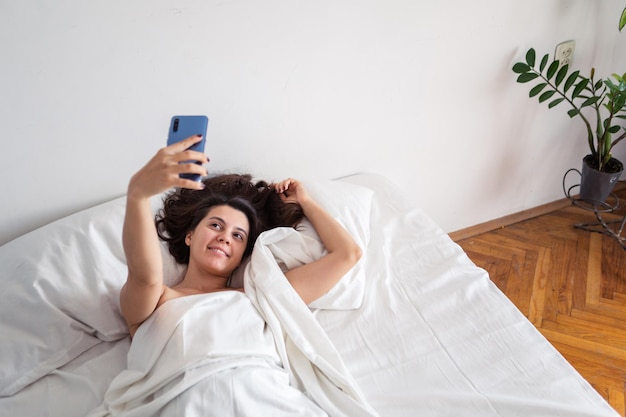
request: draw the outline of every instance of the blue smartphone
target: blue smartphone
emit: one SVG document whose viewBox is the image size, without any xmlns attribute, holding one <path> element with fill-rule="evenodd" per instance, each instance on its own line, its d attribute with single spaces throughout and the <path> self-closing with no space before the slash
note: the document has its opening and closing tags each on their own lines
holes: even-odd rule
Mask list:
<svg viewBox="0 0 626 417">
<path fill-rule="evenodd" d="M 173 116 L 171 119 L 168 136 L 167 143 L 168 146 L 195 135 L 202 134 L 202 140 L 188 148 L 188 149 L 200 152 L 204 152 L 208 122 L 208 117 L 201 115 L 184 115 L 182 116 Z M 201 176 L 197 174 L 180 174 L 180 177 L 197 181 L 201 181 Z M 193 161 L 200 165 L 201 163 L 197 161 Z"/>
</svg>

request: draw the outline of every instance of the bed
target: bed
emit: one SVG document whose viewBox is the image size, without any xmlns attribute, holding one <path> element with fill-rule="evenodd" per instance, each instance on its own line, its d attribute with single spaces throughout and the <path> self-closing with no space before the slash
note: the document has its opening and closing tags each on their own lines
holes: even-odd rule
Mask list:
<svg viewBox="0 0 626 417">
<path fill-rule="evenodd" d="M 412 416 L 573 416 L 606 417 L 618 415 L 491 282 L 486 272 L 473 264 L 462 250 L 419 208 L 405 200 L 400 190 L 384 177 L 372 174 L 359 174 L 339 179 L 305 181 L 310 193 L 340 221 L 364 249 L 362 259 L 330 292 L 306 308 L 324 334 L 320 336 L 337 355 L 332 361 L 345 372 L 374 415 L 389 417 Z M 125 368 L 131 342 L 119 309 L 118 292 L 127 275 L 121 241 L 124 201 L 122 197 L 46 225 L 0 247 L 1 298 L 0 309 L 0 416 L 84 416 L 100 405 L 111 382 Z M 320 243 L 306 222 L 297 231 L 312 247 Z M 181 270 L 166 254 L 163 261 L 169 277 L 179 277 Z M 255 263 L 255 256 L 237 278 L 247 280 Z M 152 208 L 158 209 L 161 200 L 155 197 Z M 326 351 L 312 353 L 323 357 Z"/>
</svg>

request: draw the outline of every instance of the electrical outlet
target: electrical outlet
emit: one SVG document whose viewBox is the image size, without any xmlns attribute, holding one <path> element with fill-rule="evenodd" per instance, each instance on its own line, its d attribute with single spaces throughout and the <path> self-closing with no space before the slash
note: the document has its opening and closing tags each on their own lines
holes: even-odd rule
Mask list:
<svg viewBox="0 0 626 417">
<path fill-rule="evenodd" d="M 559 61 L 561 67 L 565 65 L 569 65 L 571 67 L 574 54 L 575 46 L 575 40 L 571 40 L 567 41 L 561 43 L 556 46 L 555 53 L 555 59 Z"/>
</svg>

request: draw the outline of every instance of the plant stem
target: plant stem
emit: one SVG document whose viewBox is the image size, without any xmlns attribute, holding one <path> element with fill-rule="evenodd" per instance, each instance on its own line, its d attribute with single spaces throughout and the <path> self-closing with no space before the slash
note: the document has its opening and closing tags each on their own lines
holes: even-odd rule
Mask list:
<svg viewBox="0 0 626 417">
<path fill-rule="evenodd" d="M 591 148 L 597 150 L 597 155 L 592 154 L 596 158 L 598 166 L 598 170 L 602 170 L 603 165 L 608 162 L 609 157 L 605 161 L 602 155 L 610 155 L 609 151 L 606 149 L 607 141 L 610 143 L 610 133 L 608 128 L 603 125 L 602 116 L 600 111 L 602 102 L 604 102 L 606 88 L 605 86 L 601 92 L 602 97 L 593 104 L 594 109 L 596 113 L 596 127 L 597 147 Z M 592 96 L 593 97 L 597 96 L 597 91 L 594 76 L 594 71 L 592 71 L 590 78 L 590 86 L 589 90 Z M 612 126 L 610 123 L 612 120 L 612 112 L 610 112 L 608 127 Z M 594 136 L 590 136 L 591 141 Z"/>
</svg>

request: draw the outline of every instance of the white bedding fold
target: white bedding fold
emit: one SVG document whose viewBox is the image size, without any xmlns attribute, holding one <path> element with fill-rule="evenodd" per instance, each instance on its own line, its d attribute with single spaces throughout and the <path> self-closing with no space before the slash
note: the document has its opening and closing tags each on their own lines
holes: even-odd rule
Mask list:
<svg viewBox="0 0 626 417">
<path fill-rule="evenodd" d="M 245 272 L 245 291 L 268 324 L 274 335 L 278 350 L 294 385 L 305 391 L 331 416 L 374 416 L 378 414 L 371 408 L 358 387 L 356 382 L 345 366 L 337 350 L 311 312 L 289 283 L 279 265 L 284 264 L 292 267 L 313 261 L 321 256 L 314 248 L 322 249 L 317 246 L 311 245 L 307 237 L 290 228 L 278 228 L 263 233 L 257 240 L 251 261 Z"/>
</svg>

